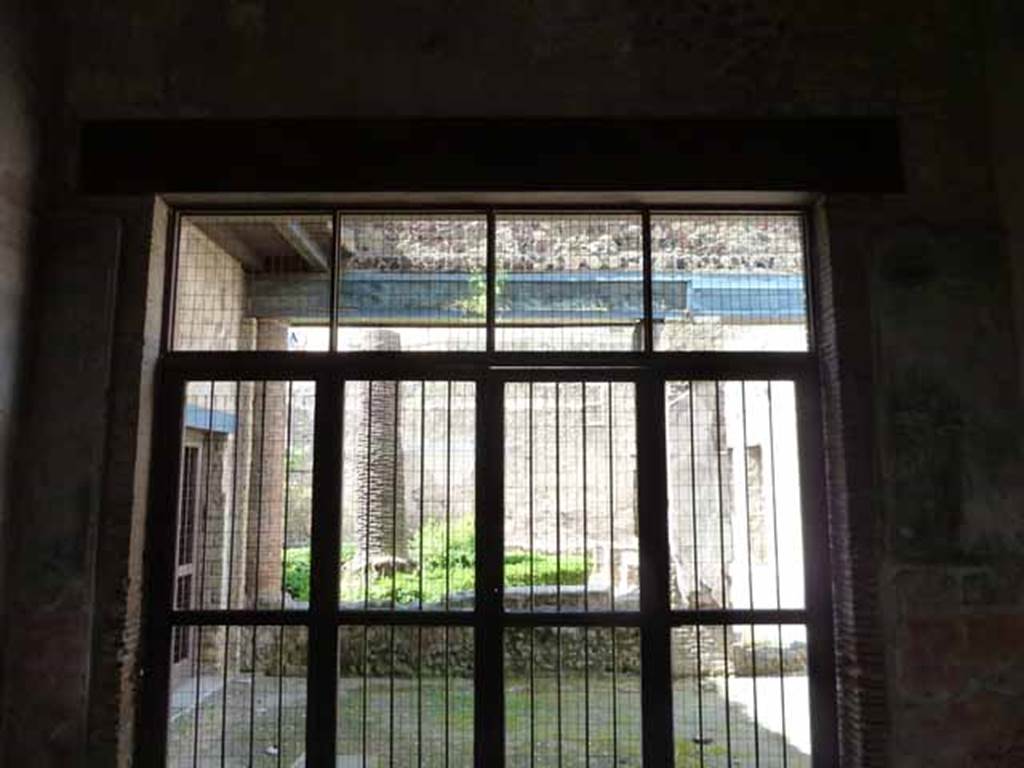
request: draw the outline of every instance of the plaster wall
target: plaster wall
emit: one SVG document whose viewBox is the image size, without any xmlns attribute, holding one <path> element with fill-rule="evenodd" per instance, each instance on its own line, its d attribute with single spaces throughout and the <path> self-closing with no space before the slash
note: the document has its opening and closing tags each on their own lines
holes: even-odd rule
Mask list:
<svg viewBox="0 0 1024 768">
<path fill-rule="evenodd" d="M 25 343 L 23 315 L 29 291 L 30 253 L 37 186 L 38 134 L 35 73 L 29 55 L 27 41 L 29 26 L 26 4 L 11 2 L 0 7 L 0 103 L 5 106 L 0 110 L 0 671 L 3 666 L 6 633 L 2 629 L 6 622 L 6 581 L 9 545 L 8 522 L 10 505 L 15 503 L 11 480 L 13 457 L 16 451 L 14 440 L 16 420 L 17 389 Z M 4 731 L 5 719 L 0 713 L 0 739 Z M 4 675 L 0 672 L 0 690 L 4 683 Z"/>
<path fill-rule="evenodd" d="M 879 636 L 860 666 L 839 658 L 843 686 L 866 682 L 882 688 L 848 713 L 841 727 L 847 745 L 867 735 L 869 748 L 850 747 L 849 765 L 949 766 L 1014 764 L 1024 747 L 1018 714 L 1024 706 L 1024 669 L 1018 651 L 1024 635 L 1024 534 L 1019 380 L 1012 331 L 1011 273 L 996 204 L 1017 199 L 993 188 L 993 167 L 1001 190 L 1014 189 L 1020 175 L 1000 157 L 1013 147 L 1012 131 L 992 140 L 985 4 L 941 0 L 919 3 L 821 3 L 804 0 L 700 2 L 517 3 L 273 3 L 266 0 L 183 2 L 70 2 L 56 36 L 67 53 L 66 117 L 220 117 L 402 115 L 754 115 L 759 116 L 898 115 L 902 122 L 907 193 L 883 198 L 833 197 L 826 202 L 838 353 L 845 389 L 837 417 L 854 456 L 842 470 L 850 498 L 844 516 L 858 527 L 854 552 L 841 555 L 862 574 L 845 595 Z M 89 764 L 125 763 L 130 753 L 131 709 L 102 676 L 123 678 L 133 636 L 123 630 L 130 606 L 98 616 L 91 715 Z M 140 566 L 127 544 L 108 552 L 95 600 L 130 604 L 139 594 L 121 586 Z M 59 764 L 45 732 L 28 723 L 13 764 Z M 61 723 L 71 717 L 45 695 L 38 700 L 38 720 Z M 1003 106 L 1012 103 L 1012 87 L 998 82 Z M 25 556 L 44 562 L 48 553 L 30 548 Z M 75 158 L 68 140 L 67 181 Z M 57 560 L 82 556 L 72 547 Z"/>
</svg>

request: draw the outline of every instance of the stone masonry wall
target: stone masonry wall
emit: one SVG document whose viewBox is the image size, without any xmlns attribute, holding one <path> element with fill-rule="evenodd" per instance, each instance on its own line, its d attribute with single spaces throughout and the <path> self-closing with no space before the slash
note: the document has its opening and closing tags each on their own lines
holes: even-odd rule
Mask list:
<svg viewBox="0 0 1024 768">
<path fill-rule="evenodd" d="M 793 0 L 682 3 L 416 4 L 277 4 L 261 0 L 163 3 L 116 1 L 59 4 L 46 51 L 63 69 L 62 106 L 51 118 L 68 207 L 87 208 L 72 192 L 77 117 L 209 117 L 402 115 L 699 116 L 893 115 L 900 118 L 907 192 L 884 197 L 832 196 L 823 203 L 830 263 L 818 336 L 826 343 L 826 400 L 831 440 L 828 463 L 833 495 L 842 743 L 845 764 L 917 766 L 1010 765 L 1020 761 L 1023 672 L 1016 653 L 1024 636 L 1020 522 L 1022 465 L 1018 349 L 1014 347 L 1009 251 L 1003 249 L 992 168 L 999 168 L 1001 202 L 1008 200 L 1012 168 L 991 151 L 992 124 L 1006 125 L 1005 112 L 988 110 L 990 92 L 1012 105 L 1015 81 L 986 52 L 991 37 L 1011 41 L 1021 26 L 1007 22 L 985 32 L 986 11 L 1004 2 L 822 3 Z M 51 687 L 34 686 L 32 715 L 6 749 L 13 765 L 127 765 L 132 750 L 133 697 L 121 686 L 122 660 L 136 657 L 141 561 L 131 504 L 120 498 L 109 510 L 92 626 L 59 631 Z M 69 535 L 57 549 L 49 539 L 27 539 L 20 556 L 34 567 L 18 577 L 17 592 L 38 605 L 50 597 L 37 576 L 80 567 L 94 543 Z M 146 444 L 146 384 L 118 370 L 111 400 L 119 406 L 109 425 L 114 444 Z M 90 670 L 90 750 L 65 750 L 80 713 L 64 705 L 81 669 L 71 663 L 89 630 L 97 640 Z M 89 245 L 121 254 L 122 276 L 133 290 L 148 284 L 131 270 L 147 262 L 137 238 Z M 60 422 L 82 406 L 78 399 L 52 398 L 40 418 Z M 118 355 L 117 359 L 151 375 L 145 356 Z M 76 301 L 82 316 L 95 312 L 96 298 L 82 293 Z M 135 307 L 141 292 L 121 292 L 117 310 Z M 139 337 L 119 336 L 117 350 L 143 348 Z M 34 647 L 24 628 L 11 624 L 7 634 L 20 633 L 19 647 Z M 37 508 L 25 506 L 16 515 L 38 520 Z M 116 215 L 129 226 L 139 215 L 129 210 Z M 93 461 L 80 454 L 64 468 Z"/>
</svg>

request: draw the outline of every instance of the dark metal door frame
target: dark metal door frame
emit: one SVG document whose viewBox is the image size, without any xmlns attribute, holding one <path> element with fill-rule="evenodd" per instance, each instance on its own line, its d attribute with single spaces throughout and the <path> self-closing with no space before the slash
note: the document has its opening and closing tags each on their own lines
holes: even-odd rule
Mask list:
<svg viewBox="0 0 1024 768">
<path fill-rule="evenodd" d="M 646 766 L 671 765 L 673 755 L 670 632 L 674 626 L 796 623 L 807 624 L 814 765 L 836 765 L 835 666 L 832 636 L 832 596 L 817 360 L 813 350 L 806 353 L 676 353 L 651 351 L 650 239 L 644 212 L 645 351 L 617 353 L 405 353 L 399 356 L 375 353 L 225 353 L 167 352 L 159 362 L 146 554 L 145 644 L 137 755 L 143 766 L 165 763 L 172 627 L 179 625 L 304 626 L 308 628 L 307 760 L 310 766 L 334 766 L 337 699 L 338 628 L 345 625 L 400 624 L 475 627 L 475 764 L 500 768 L 504 763 L 503 628 L 518 625 L 638 626 L 641 630 L 643 753 Z M 566 613 L 521 615 L 504 612 L 502 584 L 503 534 L 503 384 L 512 381 L 586 381 L 626 380 L 636 384 L 641 604 L 639 612 Z M 344 381 L 359 380 L 470 380 L 476 382 L 476 521 L 477 541 L 476 598 L 473 612 L 402 611 L 339 611 L 338 590 Z M 790 380 L 796 385 L 805 557 L 806 610 L 671 610 L 669 598 L 664 392 L 666 380 L 726 380 Z M 183 417 L 187 381 L 312 380 L 316 382 L 313 495 L 311 594 L 309 610 L 173 610 L 174 542 L 184 431 Z M 489 348 L 493 350 L 494 237 L 488 247 Z"/>
</svg>

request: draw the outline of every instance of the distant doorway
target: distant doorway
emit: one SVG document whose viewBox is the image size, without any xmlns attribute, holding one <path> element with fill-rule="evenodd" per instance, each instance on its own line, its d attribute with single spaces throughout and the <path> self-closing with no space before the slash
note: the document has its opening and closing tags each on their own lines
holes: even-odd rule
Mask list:
<svg viewBox="0 0 1024 768">
<path fill-rule="evenodd" d="M 201 449 L 200 445 L 185 445 L 182 459 L 180 496 L 181 502 L 176 537 L 177 547 L 175 559 L 174 586 L 174 596 L 175 608 L 180 610 L 192 607 L 195 573 L 196 535 L 200 503 Z M 176 682 L 185 679 L 189 674 L 194 654 L 192 633 L 185 627 L 175 627 L 172 636 L 172 680 Z"/>
</svg>

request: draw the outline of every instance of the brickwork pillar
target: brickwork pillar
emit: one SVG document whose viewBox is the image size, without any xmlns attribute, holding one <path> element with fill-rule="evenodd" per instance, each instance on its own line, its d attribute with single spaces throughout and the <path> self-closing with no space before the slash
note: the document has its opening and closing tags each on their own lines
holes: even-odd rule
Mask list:
<svg viewBox="0 0 1024 768">
<path fill-rule="evenodd" d="M 247 567 L 246 592 L 247 604 L 259 608 L 280 607 L 281 593 L 284 505 L 285 466 L 287 447 L 287 382 L 257 383 L 253 397 L 251 466 L 246 558 Z M 257 319 L 256 350 L 261 351 L 287 350 L 288 324 L 279 320 Z"/>
</svg>

